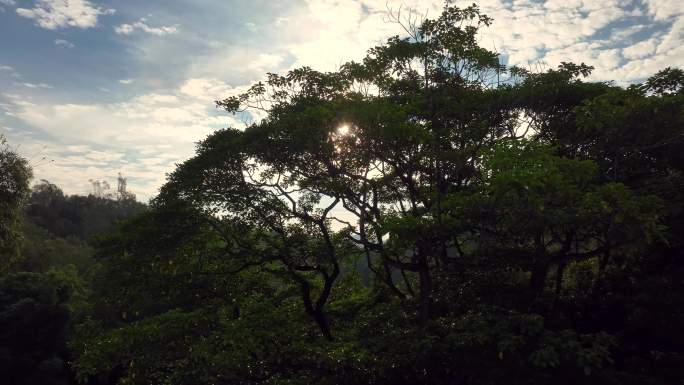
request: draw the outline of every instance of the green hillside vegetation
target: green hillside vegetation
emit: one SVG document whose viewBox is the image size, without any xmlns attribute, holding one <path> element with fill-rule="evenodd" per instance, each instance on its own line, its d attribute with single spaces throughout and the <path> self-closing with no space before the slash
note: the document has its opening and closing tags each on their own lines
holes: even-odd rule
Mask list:
<svg viewBox="0 0 684 385">
<path fill-rule="evenodd" d="M 67 341 L 73 337 L 75 325 L 87 319 L 93 312 L 91 301 L 93 281 L 100 267 L 91 244 L 97 237 L 113 231 L 119 221 L 144 211 L 146 206 L 136 201 L 117 201 L 89 196 L 66 196 L 57 186 L 44 181 L 28 189 L 28 178 L 16 178 L 17 184 L 2 184 L 4 194 L 14 193 L 16 197 L 11 219 L 3 222 L 3 228 L 12 233 L 13 241 L 7 243 L 16 249 L 3 252 L 2 262 L 5 267 L 0 276 L 0 371 L 5 384 L 75 384 L 75 375 L 70 363 L 74 355 L 67 347 Z M 30 175 L 29 165 L 7 147 L 2 148 L 2 159 L 20 159 L 4 165 L 3 170 L 11 171 L 11 175 Z"/>
</svg>

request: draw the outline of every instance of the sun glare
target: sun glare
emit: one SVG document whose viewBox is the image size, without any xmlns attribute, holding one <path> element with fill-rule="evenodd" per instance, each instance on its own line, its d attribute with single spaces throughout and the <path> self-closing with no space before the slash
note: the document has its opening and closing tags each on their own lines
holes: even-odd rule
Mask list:
<svg viewBox="0 0 684 385">
<path fill-rule="evenodd" d="M 348 135 L 350 131 L 350 126 L 347 124 L 343 124 L 337 128 L 337 135 L 342 136 Z"/>
</svg>

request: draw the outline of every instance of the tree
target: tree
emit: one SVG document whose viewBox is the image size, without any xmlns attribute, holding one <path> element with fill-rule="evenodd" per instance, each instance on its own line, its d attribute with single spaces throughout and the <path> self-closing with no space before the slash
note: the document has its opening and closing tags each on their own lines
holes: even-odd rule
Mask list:
<svg viewBox="0 0 684 385">
<path fill-rule="evenodd" d="M 84 241 L 90 240 L 95 236 L 105 234 L 113 228 L 116 222 L 139 213 L 145 209 L 146 205 L 137 201 L 129 195 L 124 199 L 115 200 L 91 195 L 87 196 L 65 195 L 59 187 L 46 180 L 41 180 L 39 184 L 34 185 L 27 203 L 26 214 L 32 222 L 59 237 L 68 238 L 72 237 Z"/>
<path fill-rule="evenodd" d="M 220 232 L 199 212 L 191 206 L 177 204 L 156 207 L 125 223 L 117 232 L 102 240 L 98 248 L 98 259 L 103 265 L 95 280 L 92 319 L 80 325 L 78 334 L 71 344 L 78 356 L 75 366 L 81 379 L 119 379 L 135 383 L 145 383 L 155 378 L 177 383 L 242 383 L 292 381 L 306 382 L 312 377 L 327 375 L 335 368 L 335 356 L 322 361 L 319 357 L 328 353 L 326 345 L 307 319 L 302 318 L 300 282 L 293 280 L 287 268 L 282 268 L 278 259 L 269 257 L 271 249 L 257 228 L 219 226 Z M 229 235 L 239 243 L 240 249 L 224 239 Z M 251 263 L 266 258 L 271 263 Z M 237 255 L 250 249 L 255 254 Z"/>
<path fill-rule="evenodd" d="M 24 272 L 3 275 L 0 279 L 0 371 L 3 375 L 3 381 L 10 385 L 37 384 L 69 384 L 71 377 L 66 367 L 67 351 L 65 342 L 69 313 L 66 303 L 70 295 L 70 287 L 53 275 Z"/>
<path fill-rule="evenodd" d="M 29 181 L 32 175 L 27 161 L 10 148 L 4 136 L 0 136 L 0 272 L 6 270 L 18 257 L 21 238 L 19 234 L 20 219 L 23 205 L 29 194 Z"/>
<path fill-rule="evenodd" d="M 390 39 L 386 45 L 371 49 L 362 63 L 346 63 L 339 72 L 321 73 L 304 67 L 282 76 L 270 74 L 266 83 L 259 83 L 243 95 L 217 102 L 232 113 L 244 108 L 266 109 L 267 117 L 243 131 L 227 130 L 213 135 L 198 148 L 198 156 L 180 167 L 171 177 L 166 191 L 199 206 L 222 210 L 229 221 L 250 211 L 261 226 L 282 227 L 289 220 L 301 227 L 319 224 L 323 237 L 330 237 L 326 220 L 344 225 L 347 240 L 359 246 L 367 257 L 368 266 L 399 298 L 416 307 L 418 322 L 425 326 L 431 318 L 436 273 L 487 251 L 483 246 L 463 254 L 463 243 L 485 236 L 486 225 L 465 226 L 449 208 L 449 203 L 478 192 L 474 189 L 491 170 L 482 167 L 483 153 L 504 139 L 519 139 L 520 95 L 528 84 L 515 85 L 500 78 L 506 71 L 495 54 L 476 45 L 477 28 L 489 25 L 491 20 L 473 6 L 463 9 L 447 6 L 440 18 L 405 27 L 410 37 Z M 589 66 L 564 64 L 558 70 L 549 72 L 567 83 L 590 71 Z M 535 228 L 536 250 L 522 250 L 527 259 L 538 259 L 543 238 L 550 236 L 548 227 Z M 541 291 L 547 270 L 540 261 L 531 283 Z M 546 247 L 566 249 L 575 241 L 572 234 L 564 239 L 555 239 Z M 580 248 L 592 249 L 589 239 Z M 403 279 L 395 283 L 395 270 Z M 343 211 L 347 218 L 331 215 Z"/>
<path fill-rule="evenodd" d="M 287 222 L 297 224 L 297 228 L 314 227 L 323 239 L 332 238 L 330 229 L 333 221 L 345 225 L 347 240 L 360 246 L 367 256 L 369 267 L 402 299 L 414 291 L 418 293 L 421 323 L 429 320 L 432 291 L 432 268 L 439 259 L 445 260 L 448 240 L 439 222 L 443 216 L 441 202 L 450 190 L 468 184 L 472 177 L 478 149 L 503 135 L 511 134 L 510 115 L 500 100 L 495 78 L 503 69 L 495 54 L 477 46 L 476 35 L 479 26 L 489 24 L 490 20 L 473 6 L 464 10 L 449 6 L 437 21 L 426 20 L 421 26 L 409 26 L 410 38 L 391 38 L 386 45 L 372 49 L 363 63 L 347 63 L 339 72 L 322 73 L 306 68 L 295 70 L 284 76 L 270 74 L 266 84 L 259 83 L 244 95 L 221 101 L 217 103 L 233 113 L 244 106 L 268 109 L 268 117 L 244 131 L 228 130 L 216 134 L 201 145 L 197 157 L 179 168 L 171 177 L 167 191 L 206 207 L 215 207 L 244 218 L 244 211 L 252 213 L 247 218 L 278 233 L 283 233 Z M 393 243 L 385 244 L 383 238 L 393 225 L 409 224 L 411 220 L 419 236 L 409 257 Z M 326 255 L 327 271 L 319 271 L 324 279 L 324 293 L 328 292 L 337 274 L 334 248 L 330 242 Z M 403 292 L 392 279 L 392 270 L 416 274 L 419 288 L 414 289 L 407 278 Z M 342 207 L 359 226 L 331 213 Z M 304 269 L 323 269 L 325 265 L 308 262 Z M 325 296 L 316 301 L 323 305 Z"/>
</svg>

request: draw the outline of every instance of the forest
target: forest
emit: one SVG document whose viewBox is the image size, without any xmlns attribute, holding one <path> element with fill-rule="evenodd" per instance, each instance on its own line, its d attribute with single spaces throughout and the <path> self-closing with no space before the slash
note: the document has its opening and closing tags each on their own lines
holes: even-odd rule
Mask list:
<svg viewBox="0 0 684 385">
<path fill-rule="evenodd" d="M 244 128 L 219 129 L 197 144 L 195 155 L 178 165 L 149 204 L 128 197 L 110 198 L 70 195 L 48 181 L 33 182 L 31 166 L 3 138 L 0 155 L 0 384 L 420 384 L 443 385 L 534 384 L 684 384 L 684 70 L 668 67 L 637 84 L 590 81 L 592 66 L 567 62 L 539 71 L 503 65 L 502 55 L 479 46 L 478 31 L 493 22 L 474 5 L 463 9 L 447 5 L 439 17 L 402 25 L 406 32 L 370 49 L 362 61 L 345 63 L 331 73 L 304 67 L 281 74 L 270 73 L 244 93 L 215 102 L 227 114 L 259 116 Z"/>
</svg>

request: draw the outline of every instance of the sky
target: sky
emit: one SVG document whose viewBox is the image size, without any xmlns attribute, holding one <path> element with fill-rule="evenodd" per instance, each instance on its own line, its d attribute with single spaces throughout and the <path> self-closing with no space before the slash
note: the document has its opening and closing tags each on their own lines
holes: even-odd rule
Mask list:
<svg viewBox="0 0 684 385">
<path fill-rule="evenodd" d="M 388 9 L 413 9 L 432 18 L 438 16 L 444 1 L 417 0 L 252 0 L 248 1 L 170 0 L 0 0 L 0 132 L 34 167 L 35 181 L 46 179 L 72 194 L 88 194 L 92 189 L 90 180 L 104 180 L 114 185 L 119 172 L 128 178 L 128 187 L 142 202 L 154 196 L 176 164 L 194 155 L 195 143 L 215 130 L 226 127 L 244 127 L 244 121 L 215 108 L 214 101 L 242 92 L 269 72 L 281 73 L 305 65 L 321 71 L 337 70 L 345 61 L 362 59 L 367 49 L 403 32 L 400 26 L 388 21 Z M 495 22 L 480 35 L 480 45 L 499 52 L 504 63 L 537 69 L 554 67 L 563 61 L 583 62 L 596 68 L 590 79 L 599 81 L 612 80 L 621 85 L 640 82 L 667 66 L 684 67 L 684 0 L 485 0 L 476 2 Z M 472 0 L 455 4 L 467 6 Z"/>
</svg>

